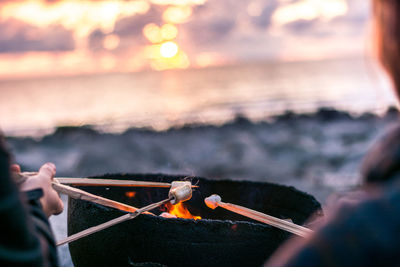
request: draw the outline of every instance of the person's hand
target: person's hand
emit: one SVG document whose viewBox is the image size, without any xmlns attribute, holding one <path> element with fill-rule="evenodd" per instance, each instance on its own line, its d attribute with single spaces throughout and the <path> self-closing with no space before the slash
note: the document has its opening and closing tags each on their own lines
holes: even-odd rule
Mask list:
<svg viewBox="0 0 400 267">
<path fill-rule="evenodd" d="M 58 193 L 53 189 L 52 184 L 56 171 L 56 166 L 52 163 L 45 163 L 39 170 L 38 174 L 28 178 L 28 179 L 19 186 L 22 191 L 27 191 L 39 188 L 43 190 L 44 195 L 40 200 L 43 210 L 47 217 L 54 215 L 60 214 L 63 210 L 63 203 Z M 19 165 L 11 165 L 11 171 L 18 173 L 21 171 Z"/>
</svg>

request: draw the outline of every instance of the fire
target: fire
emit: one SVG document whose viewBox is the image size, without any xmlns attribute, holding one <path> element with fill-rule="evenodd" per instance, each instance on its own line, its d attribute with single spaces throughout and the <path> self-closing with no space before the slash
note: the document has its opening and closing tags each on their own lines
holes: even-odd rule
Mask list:
<svg viewBox="0 0 400 267">
<path fill-rule="evenodd" d="M 179 218 L 189 219 L 193 219 L 196 220 L 201 219 L 201 217 L 192 215 L 182 202 L 175 205 L 173 205 L 169 203 L 167 203 L 166 206 L 168 213 L 174 215 Z"/>
</svg>

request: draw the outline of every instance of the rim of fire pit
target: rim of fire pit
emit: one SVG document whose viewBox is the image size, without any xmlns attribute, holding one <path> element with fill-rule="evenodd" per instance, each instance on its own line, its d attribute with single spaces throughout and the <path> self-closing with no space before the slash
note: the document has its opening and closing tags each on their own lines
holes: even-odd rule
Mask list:
<svg viewBox="0 0 400 267">
<path fill-rule="evenodd" d="M 220 194 L 224 202 L 242 205 L 281 218 L 290 218 L 297 224 L 308 222 L 310 215 L 317 212 L 322 215 L 321 205 L 312 195 L 298 190 L 294 187 L 267 182 L 223 179 L 210 179 L 192 176 L 194 184 L 198 180 L 199 189 L 193 195 L 186 208 L 194 215 L 199 215 L 203 219 L 166 218 L 144 214 L 131 221 L 125 222 L 70 244 L 70 249 L 73 261 L 78 266 L 99 266 L 131 266 L 131 262 L 137 263 L 137 266 L 154 266 L 145 264 L 154 262 L 173 267 L 178 266 L 186 266 L 189 261 L 196 267 L 209 266 L 223 267 L 242 266 L 260 266 L 292 234 L 274 227 L 232 213 L 223 209 L 210 210 L 204 203 L 204 198 L 213 193 Z M 73 234 L 103 222 L 119 217 L 127 212 L 85 201 L 70 199 L 68 209 L 68 233 Z M 149 192 L 147 188 L 138 189 L 126 187 L 92 187 L 80 186 L 83 190 L 118 201 L 139 207 L 164 199 L 169 189 L 165 188 Z M 93 176 L 89 178 L 103 178 L 166 182 L 185 179 L 185 175 L 117 173 Z M 104 243 L 109 244 L 112 254 L 104 255 Z M 131 191 L 136 191 L 136 196 L 130 197 L 125 193 Z M 164 253 L 153 253 L 153 251 L 164 251 Z M 154 214 L 159 214 L 160 210 L 155 210 Z M 245 255 L 241 254 L 242 250 L 247 251 Z M 205 252 L 199 254 L 199 250 Z"/>
<path fill-rule="evenodd" d="M 132 176 L 133 180 L 147 180 L 163 182 L 167 179 L 183 180 L 188 179 L 196 182 L 202 180 L 209 183 L 243 183 L 254 186 L 259 185 L 266 185 L 279 188 L 284 188 L 311 200 L 313 201 L 315 205 L 319 207 L 310 218 L 305 220 L 305 223 L 311 223 L 324 215 L 322 208 L 320 204 L 313 195 L 299 190 L 293 186 L 285 185 L 266 181 L 236 180 L 226 178 L 218 179 L 213 179 L 191 175 L 191 176 L 179 174 L 149 173 L 105 173 L 107 174 L 89 176 L 88 178 L 96 179 L 97 178 L 126 179 Z M 244 217 L 238 220 L 224 219 L 217 219 L 203 218 L 198 220 L 181 218 L 167 218 L 157 215 L 154 216 L 146 214 L 139 215 L 148 218 L 155 218 L 167 221 L 175 221 L 179 223 L 193 223 L 197 224 L 210 223 L 218 223 L 233 226 L 239 223 L 244 225 L 257 226 L 261 228 L 269 228 L 284 231 L 275 227 Z M 130 213 L 123 211 L 113 208 L 104 206 L 94 203 L 89 203 L 103 209 L 111 211 L 118 211 L 122 213 Z M 269 206 L 279 207 L 280 206 L 269 202 Z M 193 191 L 194 194 L 202 189 L 198 188 Z M 98 186 L 101 187 L 110 188 L 106 186 Z M 204 207 L 206 207 L 205 203 L 203 202 Z"/>
</svg>

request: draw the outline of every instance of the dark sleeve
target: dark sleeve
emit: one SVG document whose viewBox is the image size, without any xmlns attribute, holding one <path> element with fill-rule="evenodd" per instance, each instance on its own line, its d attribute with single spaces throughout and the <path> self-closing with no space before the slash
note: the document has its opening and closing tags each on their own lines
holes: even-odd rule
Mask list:
<svg viewBox="0 0 400 267">
<path fill-rule="evenodd" d="M 25 200 L 27 204 L 26 206 L 28 210 L 29 216 L 33 223 L 35 230 L 35 232 L 39 239 L 41 244 L 41 248 L 44 262 L 46 266 L 57 266 L 58 261 L 57 256 L 57 250 L 53 234 L 48 220 L 46 216 L 43 211 L 40 201 L 40 199 L 43 195 L 43 191 L 40 189 L 33 190 L 22 193 Z"/>
<path fill-rule="evenodd" d="M 268 266 L 284 266 L 288 267 L 305 266 L 400 266 L 400 194 L 397 193 L 377 199 L 365 201 L 355 206 L 342 206 L 329 221 L 308 240 L 299 245 L 299 242 L 286 251 L 281 250 L 279 254 L 270 262 Z"/>
<path fill-rule="evenodd" d="M 24 206 L 21 200 L 18 189 L 11 179 L 9 170 L 10 166 L 9 161 L 9 156 L 4 146 L 1 136 L 0 137 L 0 222 L 1 227 L 0 242 L 0 266 L 53 266 L 56 264 L 48 257 L 50 250 L 49 242 L 42 231 L 39 221 L 44 221 L 48 224 L 47 219 L 42 220 L 44 215 L 40 207 L 38 209 L 33 202 L 38 200 L 28 195 L 25 199 L 30 205 Z"/>
</svg>

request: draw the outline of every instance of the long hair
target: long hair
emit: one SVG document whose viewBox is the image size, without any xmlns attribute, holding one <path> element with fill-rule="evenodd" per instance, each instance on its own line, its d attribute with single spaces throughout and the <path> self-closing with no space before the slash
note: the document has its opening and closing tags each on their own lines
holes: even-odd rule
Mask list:
<svg viewBox="0 0 400 267">
<path fill-rule="evenodd" d="M 376 51 L 380 61 L 392 80 L 397 97 L 400 99 L 400 0 L 373 0 L 373 10 L 374 24 Z"/>
</svg>

